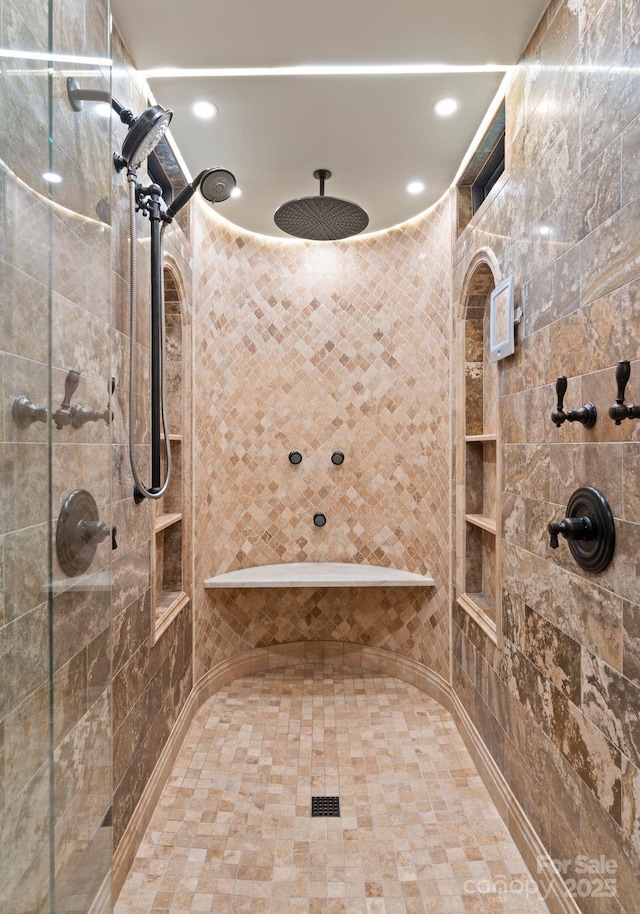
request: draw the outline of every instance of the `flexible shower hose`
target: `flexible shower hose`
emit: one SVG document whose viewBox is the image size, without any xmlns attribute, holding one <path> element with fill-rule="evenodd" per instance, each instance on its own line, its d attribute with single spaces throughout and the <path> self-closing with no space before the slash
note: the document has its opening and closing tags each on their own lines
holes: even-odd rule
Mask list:
<svg viewBox="0 0 640 914">
<path fill-rule="evenodd" d="M 135 196 L 137 179 L 135 172 L 130 170 L 128 174 L 130 218 L 130 354 L 129 417 L 129 438 L 130 460 L 133 477 L 137 488 L 146 497 L 157 500 L 163 496 L 167 489 L 171 474 L 171 454 L 166 413 L 164 358 L 166 332 L 164 306 L 164 295 L 162 289 L 160 296 L 162 305 L 160 367 L 161 379 L 161 409 L 166 461 L 166 478 L 161 487 L 156 491 L 151 490 L 144 485 L 139 474 L 135 452 L 137 365 L 137 251 L 136 200 Z M 166 223 L 162 224 L 160 237 L 162 250 L 162 240 Z"/>
</svg>

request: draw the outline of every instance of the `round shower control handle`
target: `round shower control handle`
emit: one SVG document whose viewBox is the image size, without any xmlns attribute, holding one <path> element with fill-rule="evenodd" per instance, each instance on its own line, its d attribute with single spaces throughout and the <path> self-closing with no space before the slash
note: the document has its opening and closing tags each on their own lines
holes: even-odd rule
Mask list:
<svg viewBox="0 0 640 914">
<path fill-rule="evenodd" d="M 558 548 L 560 534 L 566 539 L 573 557 L 583 570 L 596 574 L 605 570 L 611 561 L 615 548 L 615 527 L 613 515 L 606 499 L 600 491 L 590 486 L 584 486 L 575 490 L 569 499 L 565 518 L 559 523 L 549 523 L 547 529 L 550 536 L 550 547 L 554 549 Z"/>
<path fill-rule="evenodd" d="M 331 457 L 331 463 L 337 466 L 341 465 L 344 461 L 345 457 L 343 451 L 334 451 Z"/>
<path fill-rule="evenodd" d="M 581 517 L 567 517 L 560 523 L 549 523 L 548 530 L 551 538 L 550 543 L 551 548 L 559 548 L 558 536 L 561 534 L 566 540 L 574 540 L 589 541 L 593 539 L 596 534 L 591 518 L 585 516 Z"/>
<path fill-rule="evenodd" d="M 303 458 L 301 453 L 298 451 L 291 451 L 288 456 L 289 462 L 294 465 L 299 465 L 302 461 Z"/>
<path fill-rule="evenodd" d="M 325 526 L 327 522 L 326 516 L 322 513 L 316 513 L 313 517 L 313 522 L 315 526 L 320 528 Z"/>
<path fill-rule="evenodd" d="M 87 571 L 95 555 L 98 545 L 110 535 L 109 527 L 99 519 L 97 506 L 95 500 L 87 490 L 79 489 L 69 494 L 65 499 L 61 508 L 56 528 L 56 553 L 61 570 L 69 577 L 75 577 Z"/>
<path fill-rule="evenodd" d="M 110 532 L 108 527 L 103 521 L 92 521 L 83 519 L 78 522 L 77 529 L 77 535 L 82 542 L 89 544 L 98 544 L 105 540 Z"/>
</svg>

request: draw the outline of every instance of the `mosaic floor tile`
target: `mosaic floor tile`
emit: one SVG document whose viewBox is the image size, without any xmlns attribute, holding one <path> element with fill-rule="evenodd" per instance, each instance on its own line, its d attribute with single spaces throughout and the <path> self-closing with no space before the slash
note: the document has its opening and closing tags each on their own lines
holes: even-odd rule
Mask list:
<svg viewBox="0 0 640 914">
<path fill-rule="evenodd" d="M 317 664 L 303 664 L 244 677 L 221 690 L 204 704 L 194 719 L 115 908 L 115 914 L 194 914 L 200 912 L 287 914 L 414 914 L 547 914 L 548 910 L 477 772 L 449 713 L 430 697 L 400 680 L 352 668 Z M 341 817 L 311 818 L 311 796 L 340 796 Z"/>
</svg>

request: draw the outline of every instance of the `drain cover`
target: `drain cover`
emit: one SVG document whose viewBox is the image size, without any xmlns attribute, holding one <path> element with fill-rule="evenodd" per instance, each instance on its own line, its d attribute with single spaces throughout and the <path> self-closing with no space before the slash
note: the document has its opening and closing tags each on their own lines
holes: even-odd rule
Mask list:
<svg viewBox="0 0 640 914">
<path fill-rule="evenodd" d="M 326 796 L 324 797 L 312 797 L 311 813 L 312 817 L 340 817 L 340 802 L 338 796 Z"/>
</svg>

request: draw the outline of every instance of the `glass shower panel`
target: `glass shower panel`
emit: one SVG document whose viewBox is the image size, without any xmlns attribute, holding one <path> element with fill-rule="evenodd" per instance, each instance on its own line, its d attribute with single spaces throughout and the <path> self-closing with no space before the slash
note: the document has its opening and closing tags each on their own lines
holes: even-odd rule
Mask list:
<svg viewBox="0 0 640 914">
<path fill-rule="evenodd" d="M 0 744 L 2 752 L 0 803 L 2 808 L 0 830 L 0 911 L 22 914 L 52 910 L 51 840 L 53 823 L 52 812 L 50 623 L 51 619 L 50 572 L 50 381 L 49 358 L 51 303 L 51 210 L 48 200 L 48 185 L 41 176 L 49 170 L 49 76 L 47 64 L 34 56 L 47 49 L 49 18 L 47 6 L 26 19 L 18 3 L 3 0 L 1 10 L 2 47 L 16 55 L 2 58 L 0 80 L 0 354 L 2 393 L 2 442 L 0 446 L 0 566 L 2 570 L 2 598 L 0 602 Z"/>
<path fill-rule="evenodd" d="M 98 544 L 89 566 L 82 570 L 61 567 L 56 552 L 56 523 L 64 501 L 77 489 L 91 492 L 104 525 L 111 529 L 110 326 L 110 119 L 94 105 L 75 113 L 66 96 L 69 76 L 89 87 L 110 91 L 109 7 L 98 0 L 26 4 L 21 0 L 1 0 L 0 9 L 2 56 L 0 76 L 0 382 L 3 403 L 0 446 L 0 914 L 96 914 L 110 910 L 111 826 L 111 535 Z"/>
</svg>

